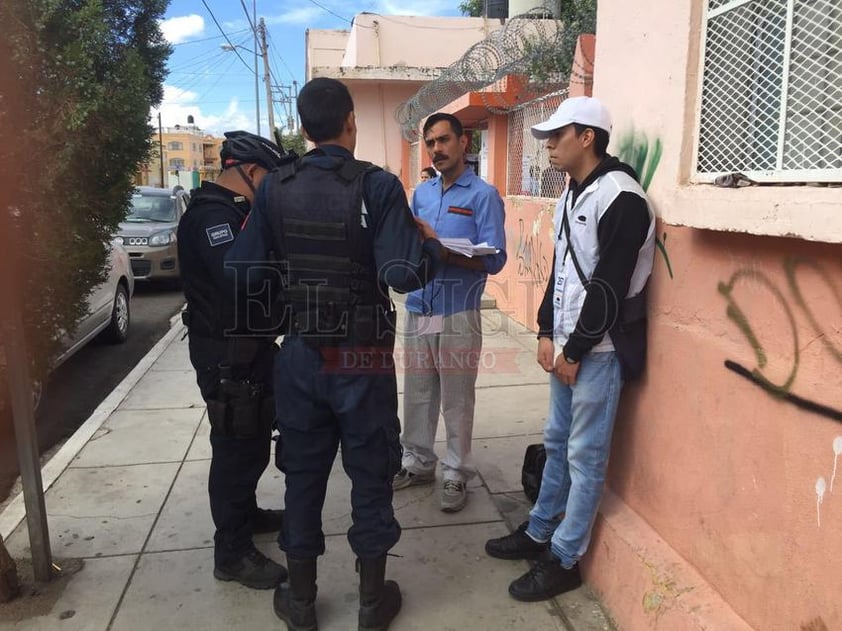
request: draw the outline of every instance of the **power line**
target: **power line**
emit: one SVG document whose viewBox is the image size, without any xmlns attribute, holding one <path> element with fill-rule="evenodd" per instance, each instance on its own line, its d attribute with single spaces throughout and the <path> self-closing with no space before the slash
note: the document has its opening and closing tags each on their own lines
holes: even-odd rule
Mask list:
<svg viewBox="0 0 842 631">
<path fill-rule="evenodd" d="M 275 54 L 289 73 L 292 79 L 296 81 L 296 76 L 281 54 L 271 35 L 267 29 L 267 34 L 269 38 L 269 44 Z"/>
<path fill-rule="evenodd" d="M 354 23 L 349 19 L 343 16 L 336 13 L 330 9 L 321 4 L 315 0 L 310 0 L 311 3 L 320 8 L 326 12 L 347 22 Z"/>
<path fill-rule="evenodd" d="M 315 0 L 308 0 L 313 4 L 328 13 L 352 25 L 354 24 L 354 21 L 339 14 L 326 7 Z M 366 25 L 358 25 L 365 28 L 375 28 L 370 26 Z"/>
<path fill-rule="evenodd" d="M 473 31 L 482 30 L 482 27 L 477 25 L 469 26 L 464 26 L 424 25 L 398 20 L 393 17 L 377 13 L 371 13 L 371 14 L 381 19 L 415 29 L 445 31 Z M 358 24 L 358 26 L 372 28 L 366 25 Z"/>
<path fill-rule="evenodd" d="M 223 35 L 218 35 L 220 36 L 215 36 L 199 39 L 182 42 L 176 44 L 172 44 L 173 47 L 180 46 L 214 40 L 224 37 Z M 231 35 L 240 34 L 250 29 L 242 29 L 237 31 L 232 32 Z"/>
<path fill-rule="evenodd" d="M 247 19 L 252 31 L 256 33 L 256 27 L 252 20 L 245 3 L 244 0 L 239 0 Z"/>
<path fill-rule="evenodd" d="M 233 51 L 246 67 L 256 73 L 256 68 L 251 68 L 245 61 L 222 27 L 213 13 L 205 0 L 201 0 L 203 4 L 222 35 L 223 35 Z"/>
</svg>

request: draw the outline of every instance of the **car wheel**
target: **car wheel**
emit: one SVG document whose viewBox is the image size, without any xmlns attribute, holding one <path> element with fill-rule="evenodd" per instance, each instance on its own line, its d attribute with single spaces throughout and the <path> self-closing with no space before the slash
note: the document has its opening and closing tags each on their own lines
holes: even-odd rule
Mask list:
<svg viewBox="0 0 842 631">
<path fill-rule="evenodd" d="M 125 342 L 128 336 L 130 320 L 130 305 L 127 291 L 122 284 L 118 284 L 112 309 L 111 318 L 108 326 L 103 332 L 103 337 L 108 341 L 116 344 Z"/>
</svg>

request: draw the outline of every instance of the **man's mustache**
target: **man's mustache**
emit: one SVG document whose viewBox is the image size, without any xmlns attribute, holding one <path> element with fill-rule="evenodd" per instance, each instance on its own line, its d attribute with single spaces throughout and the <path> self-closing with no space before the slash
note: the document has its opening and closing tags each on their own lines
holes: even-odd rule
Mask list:
<svg viewBox="0 0 842 631">
<path fill-rule="evenodd" d="M 438 154 L 433 154 L 433 161 L 445 160 L 449 157 L 445 155 L 436 153 Z"/>
</svg>

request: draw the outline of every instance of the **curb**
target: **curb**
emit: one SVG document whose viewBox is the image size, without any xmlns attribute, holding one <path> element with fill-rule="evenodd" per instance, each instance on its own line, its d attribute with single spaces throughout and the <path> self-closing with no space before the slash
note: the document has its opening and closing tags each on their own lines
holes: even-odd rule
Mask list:
<svg viewBox="0 0 842 631">
<path fill-rule="evenodd" d="M 102 402 L 47 463 L 42 466 L 42 479 L 44 495 L 95 433 L 109 417 L 156 361 L 184 329 L 179 312 L 170 319 L 170 330 L 150 350 Z M 26 515 L 23 493 L 19 492 L 0 514 L 0 537 L 6 540 L 24 519 Z"/>
</svg>

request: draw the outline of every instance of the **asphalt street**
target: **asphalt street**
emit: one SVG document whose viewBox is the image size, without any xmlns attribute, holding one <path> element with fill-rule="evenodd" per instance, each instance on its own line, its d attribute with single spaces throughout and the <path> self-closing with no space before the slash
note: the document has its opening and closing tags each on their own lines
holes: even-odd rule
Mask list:
<svg viewBox="0 0 842 631">
<path fill-rule="evenodd" d="M 131 305 L 131 320 L 129 336 L 125 344 L 111 345 L 96 339 L 82 349 L 51 374 L 45 385 L 41 402 L 36 417 L 40 448 L 43 453 L 70 436 L 89 416 L 98 405 L 168 330 L 170 318 L 181 309 L 185 301 L 181 290 L 172 286 L 137 282 Z M 5 499 L 18 473 L 16 451 L 11 419 L 6 409 L 0 419 L 0 501 Z"/>
</svg>

